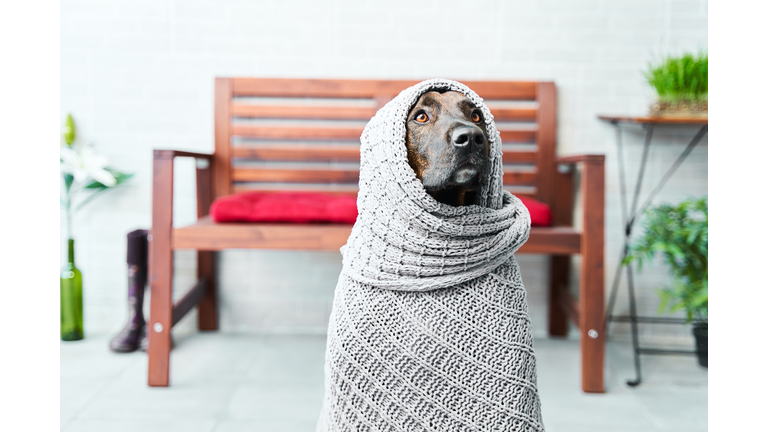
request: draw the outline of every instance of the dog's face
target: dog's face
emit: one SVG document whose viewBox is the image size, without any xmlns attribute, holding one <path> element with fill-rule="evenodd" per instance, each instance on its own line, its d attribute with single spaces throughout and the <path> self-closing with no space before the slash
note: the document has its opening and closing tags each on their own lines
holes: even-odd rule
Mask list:
<svg viewBox="0 0 768 432">
<path fill-rule="evenodd" d="M 429 194 L 440 202 L 456 206 L 473 204 L 479 187 L 490 171 L 489 156 L 489 143 L 482 112 L 464 95 L 458 92 L 450 91 L 442 93 L 431 91 L 422 95 L 408 114 L 406 126 L 406 145 L 409 163 Z"/>
</svg>

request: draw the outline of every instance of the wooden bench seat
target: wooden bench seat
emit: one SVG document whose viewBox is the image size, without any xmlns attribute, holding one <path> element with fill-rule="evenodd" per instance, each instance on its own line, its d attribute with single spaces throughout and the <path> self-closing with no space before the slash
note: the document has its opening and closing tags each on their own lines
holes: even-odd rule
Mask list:
<svg viewBox="0 0 768 432">
<path fill-rule="evenodd" d="M 155 150 L 153 168 L 152 225 L 150 240 L 149 275 L 151 294 L 148 355 L 149 359 L 148 381 L 150 386 L 168 386 L 171 327 L 197 305 L 199 330 L 218 330 L 218 319 L 214 252 L 226 249 L 274 249 L 336 251 L 347 241 L 352 225 L 326 224 L 278 224 L 214 223 L 207 214 L 213 199 L 244 191 L 321 191 L 338 194 L 356 194 L 359 175 L 359 139 L 365 124 L 378 109 L 415 81 L 217 78 L 215 90 L 215 153 L 205 154 L 171 150 Z M 554 82 L 481 81 L 464 83 L 483 97 L 494 116 L 503 142 L 504 186 L 514 194 L 532 197 L 549 205 L 553 216 L 553 227 L 532 227 L 529 239 L 517 254 L 550 254 L 549 334 L 563 337 L 568 331 L 567 317 L 573 320 L 581 334 L 582 390 L 602 393 L 604 348 L 603 327 L 604 301 L 603 265 L 604 219 L 604 156 L 585 155 L 556 158 L 556 96 Z M 173 162 L 176 157 L 196 158 L 198 221 L 190 226 L 173 228 Z M 174 249 L 197 249 L 198 283 L 174 305 L 172 293 Z M 582 228 L 573 227 L 575 165 L 581 166 Z M 569 293 L 570 255 L 581 254 L 578 302 Z"/>
<path fill-rule="evenodd" d="M 298 230 L 296 224 L 264 223 L 215 223 L 208 215 L 191 225 L 173 229 L 172 249 L 194 249 L 206 251 L 219 251 L 227 249 L 296 249 L 326 251 L 338 251 L 346 242 L 353 226 L 346 224 L 312 224 L 302 225 Z M 581 245 L 581 233 L 572 227 L 533 227 L 528 240 L 517 253 L 526 254 L 579 254 Z"/>
</svg>

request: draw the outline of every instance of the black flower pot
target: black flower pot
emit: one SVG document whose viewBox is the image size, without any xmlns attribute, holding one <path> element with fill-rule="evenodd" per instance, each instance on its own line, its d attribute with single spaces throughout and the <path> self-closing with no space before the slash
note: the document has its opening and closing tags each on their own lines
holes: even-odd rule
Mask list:
<svg viewBox="0 0 768 432">
<path fill-rule="evenodd" d="M 693 333 L 695 337 L 696 347 L 696 352 L 698 359 L 698 361 L 701 366 L 708 367 L 708 329 L 707 324 L 701 324 L 693 327 Z"/>
</svg>

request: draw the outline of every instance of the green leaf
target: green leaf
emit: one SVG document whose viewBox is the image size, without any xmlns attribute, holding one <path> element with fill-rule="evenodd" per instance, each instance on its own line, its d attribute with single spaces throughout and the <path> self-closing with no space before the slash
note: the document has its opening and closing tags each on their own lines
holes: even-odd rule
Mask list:
<svg viewBox="0 0 768 432">
<path fill-rule="evenodd" d="M 74 180 L 74 178 L 72 174 L 66 173 L 67 174 L 63 174 L 66 188 L 67 191 L 69 191 Z"/>
<path fill-rule="evenodd" d="M 706 98 L 708 87 L 708 55 L 704 50 L 697 54 L 687 53 L 679 57 L 666 57 L 657 65 L 649 63 L 644 75 L 648 84 L 655 89 L 660 99 L 669 100 L 690 99 L 697 100 Z"/>
<path fill-rule="evenodd" d="M 105 170 L 111 173 L 115 177 L 116 183 L 114 187 L 120 184 L 125 182 L 131 178 L 132 178 L 134 174 L 126 174 L 111 168 L 105 168 Z M 84 187 L 87 189 L 96 189 L 101 190 L 109 188 L 110 186 L 105 185 L 102 183 L 94 180 Z"/>
<path fill-rule="evenodd" d="M 671 254 L 676 258 L 681 259 L 685 257 L 685 255 L 682 250 L 677 244 L 673 243 L 667 245 L 667 249 L 670 254 Z"/>
<path fill-rule="evenodd" d="M 662 313 L 666 310 L 669 299 L 668 295 L 664 290 L 656 289 L 657 295 L 659 296 L 660 300 L 659 308 L 658 309 L 658 313 Z"/>
<path fill-rule="evenodd" d="M 118 186 L 126 182 L 135 175 L 133 174 L 127 174 L 108 167 L 104 169 L 108 171 L 115 177 L 116 183 L 112 188 L 97 181 L 93 181 L 84 187 L 94 191 L 76 207 L 76 211 L 83 207 L 98 196 L 104 191 Z"/>
<path fill-rule="evenodd" d="M 691 229 L 691 230 L 688 234 L 687 238 L 686 239 L 686 243 L 689 245 L 693 245 L 698 239 L 700 232 L 701 234 L 701 230 L 699 227 L 695 227 Z"/>
</svg>

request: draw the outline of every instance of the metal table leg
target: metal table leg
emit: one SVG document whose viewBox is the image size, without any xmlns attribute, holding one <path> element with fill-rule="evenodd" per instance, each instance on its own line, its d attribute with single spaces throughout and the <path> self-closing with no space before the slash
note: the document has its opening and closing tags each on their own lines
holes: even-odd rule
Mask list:
<svg viewBox="0 0 768 432">
<path fill-rule="evenodd" d="M 613 309 L 621 277 L 622 262 L 626 258 L 628 251 L 629 239 L 634 222 L 634 218 L 628 220 L 628 215 L 634 214 L 640 192 L 651 141 L 653 129 L 653 125 L 644 125 L 646 132 L 643 154 L 633 197 L 633 204 L 631 212 L 627 210 L 625 170 L 623 151 L 623 146 L 621 138 L 621 130 L 618 122 L 613 122 L 617 130 L 617 141 L 619 156 L 619 169 L 620 191 L 622 206 L 622 216 L 624 228 L 624 241 L 622 252 L 612 286 L 606 317 L 605 333 L 608 337 L 608 321 Z"/>
<path fill-rule="evenodd" d="M 627 384 L 633 387 L 639 385 L 642 381 L 641 375 L 640 354 L 690 354 L 696 351 L 666 350 L 641 348 L 639 344 L 638 322 L 678 323 L 679 320 L 670 319 L 664 320 L 637 316 L 633 276 L 631 264 L 626 266 L 630 308 L 630 317 L 614 317 L 612 314 L 621 278 L 622 263 L 628 254 L 629 240 L 634 225 L 638 218 L 642 214 L 669 179 L 707 132 L 708 126 L 703 126 L 694 137 L 639 208 L 637 206 L 641 190 L 641 185 L 645 170 L 654 126 L 650 124 L 643 125 L 646 130 L 644 148 L 635 188 L 632 199 L 632 206 L 629 212 L 627 208 L 624 158 L 620 127 L 617 121 L 612 122 L 617 130 L 617 141 L 619 161 L 619 169 L 620 191 L 622 206 L 622 220 L 624 227 L 624 243 L 621 257 L 613 281 L 607 309 L 604 330 L 607 338 L 608 332 L 608 323 L 616 318 L 620 321 L 627 321 L 622 318 L 628 318 L 631 328 L 636 376 L 635 380 L 628 380 Z"/>
</svg>

